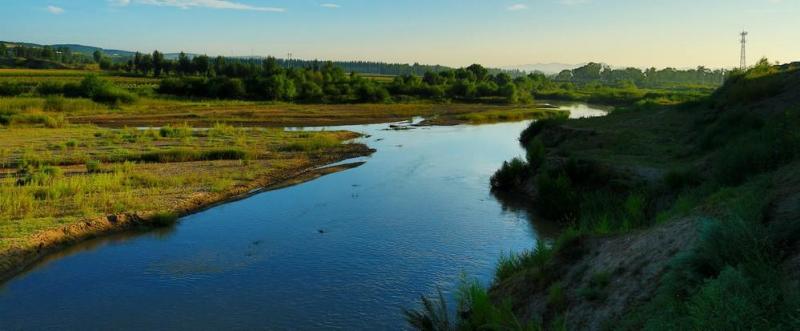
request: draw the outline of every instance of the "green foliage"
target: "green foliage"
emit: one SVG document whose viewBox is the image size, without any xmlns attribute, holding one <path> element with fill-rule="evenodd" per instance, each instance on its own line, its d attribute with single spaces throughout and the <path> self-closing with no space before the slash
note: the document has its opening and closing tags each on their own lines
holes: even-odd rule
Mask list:
<svg viewBox="0 0 800 331">
<path fill-rule="evenodd" d="M 450 312 L 443 294 L 439 289 L 437 299 L 431 299 L 425 296 L 421 296 L 422 308 L 418 310 L 404 310 L 403 313 L 410 326 L 417 330 L 424 331 L 447 331 L 456 330 L 455 324 L 451 321 Z"/>
<path fill-rule="evenodd" d="M 539 212 L 545 217 L 552 220 L 567 222 L 577 219 L 579 212 L 580 197 L 569 176 L 563 172 L 544 172 L 537 177 L 536 186 L 538 194 L 537 204 Z"/>
<path fill-rule="evenodd" d="M 542 166 L 545 160 L 545 155 L 546 151 L 543 142 L 536 136 L 526 147 L 526 159 L 529 166 L 533 169 L 537 169 Z"/>
<path fill-rule="evenodd" d="M 60 96 L 48 96 L 45 100 L 43 107 L 44 112 L 63 112 L 66 107 L 66 102 L 64 98 Z"/>
<path fill-rule="evenodd" d="M 504 162 L 501 168 L 491 177 L 490 181 L 492 189 L 503 190 L 513 190 L 520 189 L 527 178 L 529 178 L 531 171 L 527 163 L 519 158 L 515 158 L 510 161 Z"/>
<path fill-rule="evenodd" d="M 566 309 L 567 301 L 563 282 L 556 282 L 551 284 L 548 290 L 547 302 L 548 308 L 558 312 L 562 312 Z"/>
<path fill-rule="evenodd" d="M 297 141 L 289 143 L 279 147 L 279 150 L 285 152 L 310 152 L 317 151 L 339 145 L 340 143 L 339 141 L 331 137 L 325 136 L 314 136 L 309 139 L 305 139 L 301 141 Z"/>
<path fill-rule="evenodd" d="M 64 83 L 57 81 L 46 81 L 41 83 L 36 87 L 36 91 L 39 95 L 46 96 L 56 95 L 64 93 Z"/>
<path fill-rule="evenodd" d="M 0 96 L 18 96 L 29 91 L 28 87 L 20 83 L 4 81 L 0 83 Z"/>
<path fill-rule="evenodd" d="M 511 330 L 526 331 L 541 330 L 542 327 L 532 322 L 526 323 L 517 318 L 513 312 L 511 302 L 506 301 L 498 305 L 494 304 L 490 298 L 486 290 L 475 281 L 464 281 L 461 286 L 458 294 L 459 308 L 459 313 L 458 330 Z"/>
<path fill-rule="evenodd" d="M 542 131 L 548 128 L 555 127 L 563 124 L 569 117 L 569 113 L 559 113 L 553 117 L 548 118 L 535 121 L 530 124 L 521 134 L 519 140 L 522 145 L 527 148 L 527 144 L 532 143 L 535 138 L 537 138 Z"/>
<path fill-rule="evenodd" d="M 727 213 L 720 219 L 708 219 L 703 225 L 698 243 L 688 252 L 678 255 L 673 261 L 669 272 L 661 279 L 656 297 L 648 304 L 638 308 L 621 321 L 622 329 L 689 329 L 708 330 L 747 329 L 792 330 L 800 326 L 797 312 L 800 311 L 800 291 L 796 284 L 785 278 L 781 263 L 785 249 L 795 243 L 800 232 L 800 224 L 793 220 L 780 222 L 776 224 L 765 224 L 761 211 L 769 200 L 764 193 L 765 184 L 751 183 L 736 189 L 724 188 L 710 199 Z"/>
<path fill-rule="evenodd" d="M 86 169 L 88 173 L 98 173 L 102 172 L 102 164 L 100 161 L 96 160 L 87 160 L 85 164 Z"/>
<path fill-rule="evenodd" d="M 800 153 L 800 135 L 797 131 L 800 126 L 797 115 L 788 113 L 779 118 L 772 120 L 759 130 L 755 130 L 743 135 L 731 142 L 717 153 L 713 165 L 715 178 L 722 184 L 731 185 L 737 185 L 753 175 L 774 169 L 796 158 Z"/>
<path fill-rule="evenodd" d="M 549 247 L 542 241 L 537 241 L 537 247 L 532 251 L 525 251 L 518 253 L 511 253 L 507 255 L 501 255 L 496 267 L 494 283 L 499 283 L 521 272 L 536 268 L 543 269 L 550 260 L 553 254 L 553 248 Z"/>
<path fill-rule="evenodd" d="M 160 136 L 166 138 L 184 138 L 192 136 L 192 128 L 185 125 L 175 126 L 168 125 L 160 128 L 159 133 Z"/>
<path fill-rule="evenodd" d="M 785 69 L 770 65 L 766 59 L 762 59 L 757 65 L 745 72 L 736 72 L 729 77 L 721 88 L 714 93 L 713 98 L 716 104 L 721 107 L 737 105 L 745 105 L 754 103 L 777 95 L 782 92 L 787 83 L 787 76 L 776 74 Z"/>
<path fill-rule="evenodd" d="M 55 115 L 55 116 L 37 113 L 28 114 L 13 112 L 0 112 L 0 124 L 18 126 L 42 126 L 48 128 L 60 128 L 65 127 L 68 123 L 63 115 Z"/>
</svg>

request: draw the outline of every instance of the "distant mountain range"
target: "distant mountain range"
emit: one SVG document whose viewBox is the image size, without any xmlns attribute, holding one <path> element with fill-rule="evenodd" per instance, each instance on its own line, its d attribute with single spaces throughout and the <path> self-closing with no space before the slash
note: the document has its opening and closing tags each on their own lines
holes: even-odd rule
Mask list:
<svg viewBox="0 0 800 331">
<path fill-rule="evenodd" d="M 538 63 L 534 64 L 529 64 L 503 67 L 502 69 L 513 70 L 520 70 L 528 72 L 541 72 L 545 74 L 555 74 L 559 73 L 564 70 L 569 70 L 578 68 L 587 64 L 585 63 L 575 64 L 553 63 Z"/>
<path fill-rule="evenodd" d="M 60 48 L 65 47 L 76 53 L 81 53 L 91 55 L 96 51 L 99 50 L 109 57 L 129 57 L 134 56 L 136 52 L 132 51 L 112 49 L 105 49 L 97 47 L 77 44 L 58 44 L 46 45 L 22 42 L 18 42 L 0 41 L 2 43 L 13 47 L 13 45 L 21 45 L 29 47 L 40 47 L 49 46 L 55 48 Z M 177 59 L 179 54 L 180 53 L 165 53 L 164 56 L 168 59 Z M 190 56 L 194 56 L 197 54 L 192 54 L 186 53 Z"/>
</svg>

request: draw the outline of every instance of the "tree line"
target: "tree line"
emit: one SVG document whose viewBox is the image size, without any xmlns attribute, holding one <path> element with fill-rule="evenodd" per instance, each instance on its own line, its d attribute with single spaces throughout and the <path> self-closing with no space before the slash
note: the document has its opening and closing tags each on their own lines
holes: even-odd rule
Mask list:
<svg viewBox="0 0 800 331">
<path fill-rule="evenodd" d="M 648 88 L 671 87 L 677 85 L 693 85 L 720 86 L 724 81 L 729 71 L 722 69 L 711 70 L 701 65 L 695 69 L 681 70 L 673 68 L 666 68 L 659 70 L 655 68 L 650 68 L 643 70 L 636 68 L 613 69 L 606 65 L 599 63 L 590 63 L 582 67 L 570 70 L 564 70 L 552 78 L 558 82 L 569 82 L 577 84 L 585 84 L 598 83 L 607 85 L 644 87 Z"/>
<path fill-rule="evenodd" d="M 8 59 L 9 58 L 16 58 L 28 60 L 45 60 L 68 65 L 83 64 L 89 64 L 94 62 L 92 58 L 82 53 L 77 53 L 66 47 L 50 47 L 52 46 L 37 47 L 27 46 L 23 44 L 17 44 L 10 46 L 0 41 L 0 58 Z"/>
</svg>

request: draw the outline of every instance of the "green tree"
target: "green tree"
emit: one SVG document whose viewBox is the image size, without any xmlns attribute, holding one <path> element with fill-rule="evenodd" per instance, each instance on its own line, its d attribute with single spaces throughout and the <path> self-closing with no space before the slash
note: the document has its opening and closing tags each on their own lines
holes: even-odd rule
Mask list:
<svg viewBox="0 0 800 331">
<path fill-rule="evenodd" d="M 99 50 L 95 50 L 93 53 L 93 58 L 96 63 L 100 63 L 103 57 L 103 53 Z"/>
<path fill-rule="evenodd" d="M 157 50 L 155 50 L 152 55 L 152 56 L 154 75 L 159 78 L 164 70 L 165 63 L 163 62 L 165 61 L 163 53 L 162 53 Z"/>
<path fill-rule="evenodd" d="M 180 52 L 178 59 L 177 70 L 177 72 L 183 75 L 188 75 L 193 73 L 192 66 L 192 62 L 189 58 L 184 52 Z"/>
<path fill-rule="evenodd" d="M 201 75 L 208 76 L 210 68 L 210 58 L 206 55 L 201 55 L 193 58 L 192 63 L 193 68 L 195 72 L 197 72 Z"/>
<path fill-rule="evenodd" d="M 141 57 L 140 62 L 140 70 L 143 74 L 148 75 L 151 70 L 153 69 L 154 65 L 153 57 L 149 54 L 146 54 Z"/>
</svg>

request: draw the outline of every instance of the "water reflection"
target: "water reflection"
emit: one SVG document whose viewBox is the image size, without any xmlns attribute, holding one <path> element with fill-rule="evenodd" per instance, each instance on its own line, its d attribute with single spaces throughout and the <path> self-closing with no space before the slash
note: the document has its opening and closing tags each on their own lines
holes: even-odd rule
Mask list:
<svg viewBox="0 0 800 331">
<path fill-rule="evenodd" d="M 504 161 L 524 153 L 515 138 L 530 122 L 478 126 L 428 127 L 405 131 L 384 131 L 389 125 L 374 125 L 341 127 L 366 134 L 361 140 L 377 150 L 363 166 L 306 183 L 256 195 L 187 216 L 175 228 L 153 232 L 121 234 L 88 242 L 50 257 L 37 268 L 9 282 L 0 294 L 0 329 L 274 329 L 279 330 L 340 328 L 344 329 L 395 330 L 405 325 L 400 309 L 416 306 L 420 294 L 435 294 L 436 288 L 455 289 L 463 272 L 486 282 L 492 278 L 497 259 L 503 252 L 527 250 L 556 231 L 552 225 L 539 221 L 530 210 L 499 201 L 489 192 L 489 178 Z"/>
</svg>

